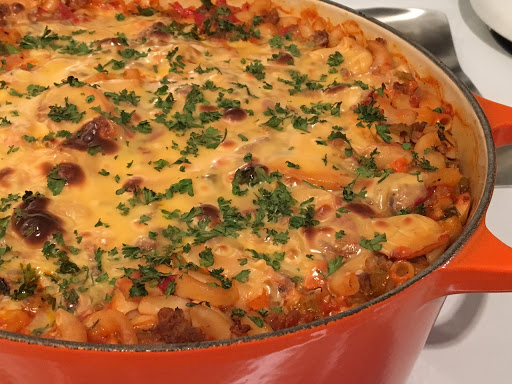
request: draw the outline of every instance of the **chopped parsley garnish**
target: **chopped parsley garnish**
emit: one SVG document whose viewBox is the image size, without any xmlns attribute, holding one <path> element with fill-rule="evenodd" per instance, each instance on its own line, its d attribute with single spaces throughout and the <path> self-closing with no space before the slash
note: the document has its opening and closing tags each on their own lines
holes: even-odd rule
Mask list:
<svg viewBox="0 0 512 384">
<path fill-rule="evenodd" d="M 222 288 L 227 289 L 231 288 L 232 285 L 232 281 L 223 275 L 224 269 L 222 268 L 218 268 L 210 271 L 210 275 L 220 281 L 221 285 Z"/>
<path fill-rule="evenodd" d="M 347 202 L 351 202 L 356 198 L 363 198 L 366 196 L 367 190 L 366 192 L 366 187 L 364 187 L 358 192 L 357 193 L 353 191 L 353 188 L 355 184 L 356 180 L 353 180 L 352 182 L 347 185 L 343 187 L 343 199 Z"/>
<path fill-rule="evenodd" d="M 0 219 L 0 238 L 3 238 L 5 235 L 7 227 L 9 223 L 9 220 L 11 216 L 7 216 L 5 217 Z"/>
<path fill-rule="evenodd" d="M 27 86 L 27 94 L 31 97 L 35 97 L 39 95 L 48 89 L 49 87 L 40 86 L 40 85 L 31 84 Z"/>
<path fill-rule="evenodd" d="M 386 117 L 382 114 L 381 109 L 377 106 L 375 106 L 376 101 L 372 100 L 368 105 L 364 104 L 360 104 L 352 111 L 358 115 L 357 119 L 361 121 L 358 125 L 361 124 L 362 127 L 362 122 L 366 123 L 369 129 L 373 123 L 378 123 L 386 121 Z"/>
<path fill-rule="evenodd" d="M 29 35 L 24 35 L 20 43 L 20 48 L 25 49 L 43 49 L 45 48 L 60 38 L 58 35 L 54 33 L 46 26 L 44 30 L 42 35 L 37 37 Z"/>
<path fill-rule="evenodd" d="M 288 85 L 292 86 L 292 89 L 289 89 L 289 94 L 294 95 L 297 93 L 302 92 L 306 90 L 319 90 L 324 88 L 321 82 L 325 80 L 324 76 L 319 80 L 309 80 L 307 74 L 303 75 L 296 71 L 292 70 L 289 73 L 292 80 L 281 79 L 283 78 L 278 78 L 278 81 Z M 305 86 L 305 88 L 302 87 Z"/>
<path fill-rule="evenodd" d="M 245 72 L 252 74 L 257 80 L 263 80 L 265 77 L 265 68 L 261 62 L 260 60 L 253 60 L 253 62 L 245 67 Z"/>
<path fill-rule="evenodd" d="M 280 269 L 281 263 L 284 259 L 285 253 L 283 252 L 275 252 L 271 255 L 263 253 L 260 253 L 252 249 L 246 249 L 252 254 L 252 258 L 256 260 L 264 260 L 268 266 L 272 267 L 276 272 Z"/>
<path fill-rule="evenodd" d="M 199 254 L 200 261 L 200 265 L 203 267 L 209 267 L 213 265 L 214 263 L 214 256 L 212 252 L 212 249 L 208 247 L 205 247 L 205 250 L 201 251 Z"/>
<path fill-rule="evenodd" d="M 260 316 L 249 316 L 248 317 L 257 327 L 262 328 L 264 325 L 264 323 Z"/>
<path fill-rule="evenodd" d="M 344 260 L 343 256 L 338 256 L 328 261 L 328 276 L 333 274 L 335 272 L 344 264 Z"/>
<path fill-rule="evenodd" d="M 392 138 L 391 137 L 389 134 L 390 134 L 389 125 L 387 124 L 384 124 L 380 125 L 376 125 L 376 129 L 377 133 L 386 143 L 390 143 Z"/>
<path fill-rule="evenodd" d="M 24 135 L 23 134 L 22 138 L 29 143 L 37 141 L 36 140 L 36 138 L 32 136 Z"/>
<path fill-rule="evenodd" d="M 61 169 L 60 165 L 55 165 L 50 171 L 47 176 L 47 187 L 51 190 L 53 195 L 55 196 L 61 193 L 68 180 L 64 177 L 59 174 L 59 173 Z"/>
<path fill-rule="evenodd" d="M 29 263 L 27 266 L 21 265 L 22 275 L 22 282 L 18 288 L 14 290 L 11 296 L 13 299 L 18 301 L 23 300 L 33 295 L 38 287 L 39 276 L 34 268 L 33 269 Z"/>
<path fill-rule="evenodd" d="M 153 168 L 159 172 L 164 168 L 169 166 L 170 164 L 167 160 L 161 159 L 152 162 L 153 166 Z"/>
<path fill-rule="evenodd" d="M 11 121 L 6 118 L 8 117 L 0 117 L 0 126 L 8 126 L 12 124 L 12 122 Z"/>
<path fill-rule="evenodd" d="M 328 65 L 332 67 L 335 67 L 340 65 L 344 62 L 344 58 L 342 54 L 340 52 L 336 51 L 336 52 L 330 55 L 329 56 L 327 62 Z"/>
<path fill-rule="evenodd" d="M 381 234 L 377 232 L 374 233 L 374 238 L 370 239 L 365 239 L 367 238 L 362 237 L 360 241 L 360 246 L 367 249 L 372 251 L 379 252 L 382 248 L 382 243 L 387 241 L 385 233 Z"/>
<path fill-rule="evenodd" d="M 53 84 L 57 87 L 61 87 L 64 85 L 68 85 L 72 87 L 82 87 L 88 84 L 86 83 L 81 81 L 73 76 L 68 76 L 67 78 L 61 81 L 61 83 L 55 83 Z"/>
<path fill-rule="evenodd" d="M 136 49 L 128 48 L 124 49 L 126 50 L 120 50 L 119 49 L 118 54 L 125 59 L 132 59 L 136 60 L 140 58 L 147 57 L 149 53 L 145 52 L 141 52 L 134 50 Z"/>
<path fill-rule="evenodd" d="M 243 270 L 233 277 L 233 280 L 236 280 L 240 282 L 240 283 L 244 283 L 248 281 L 251 270 Z"/>
<path fill-rule="evenodd" d="M 232 311 L 232 316 L 239 317 L 244 317 L 246 313 L 247 312 L 242 309 L 238 308 L 233 308 Z"/>
<path fill-rule="evenodd" d="M 69 104 L 67 96 L 65 99 L 65 106 L 61 106 L 57 105 L 50 106 L 50 110 L 48 114 L 49 118 L 56 122 L 66 121 L 70 121 L 74 123 L 79 123 L 85 114 L 85 112 L 79 112 L 75 104 Z"/>
<path fill-rule="evenodd" d="M 134 106 L 137 106 L 141 96 L 137 96 L 134 91 L 132 91 L 128 92 L 125 88 L 123 90 L 117 93 L 113 92 L 105 92 L 104 94 L 110 99 L 111 99 L 114 104 L 118 105 L 122 102 L 126 102 Z"/>
<path fill-rule="evenodd" d="M 300 165 L 292 163 L 293 162 L 287 161 L 286 162 L 287 166 L 290 168 L 300 169 Z"/>
</svg>

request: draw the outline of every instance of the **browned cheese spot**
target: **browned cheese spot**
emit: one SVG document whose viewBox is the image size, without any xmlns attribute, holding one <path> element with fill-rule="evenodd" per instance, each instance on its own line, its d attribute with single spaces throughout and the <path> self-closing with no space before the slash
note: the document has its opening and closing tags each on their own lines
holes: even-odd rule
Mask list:
<svg viewBox="0 0 512 384">
<path fill-rule="evenodd" d="M 365 204 L 357 203 L 349 203 L 351 204 L 347 204 L 346 208 L 350 211 L 359 215 L 366 218 L 371 218 L 376 216 L 375 213 L 371 207 Z"/>
<path fill-rule="evenodd" d="M 281 52 L 278 57 L 273 61 L 277 64 L 284 65 L 293 65 L 294 63 L 294 58 L 289 53 Z"/>
<path fill-rule="evenodd" d="M 138 188 L 139 188 L 143 181 L 143 180 L 141 177 L 136 176 L 129 178 L 123 185 L 123 189 L 129 192 L 133 192 Z"/>
<path fill-rule="evenodd" d="M 117 143 L 113 139 L 115 136 L 117 129 L 110 120 L 102 116 L 99 116 L 84 124 L 81 129 L 74 134 L 71 138 L 67 139 L 62 142 L 63 146 L 82 151 L 86 151 L 95 147 L 100 147 L 102 152 L 106 154 L 116 153 L 118 149 Z"/>
<path fill-rule="evenodd" d="M 65 178 L 67 181 L 67 185 L 72 185 L 81 184 L 85 179 L 85 174 L 80 166 L 76 164 L 72 163 L 63 163 L 59 164 L 60 168 L 58 172 L 58 176 Z"/>
<path fill-rule="evenodd" d="M 51 234 L 58 232 L 62 232 L 62 223 L 61 219 L 48 212 L 46 209 L 50 200 L 40 195 L 35 195 L 31 192 L 26 192 L 23 198 L 23 202 L 17 208 L 11 218 L 11 222 L 17 233 L 27 242 L 31 244 L 41 244 L 45 242 Z"/>
<path fill-rule="evenodd" d="M 335 94 L 347 88 L 347 86 L 343 84 L 338 85 L 332 86 L 328 88 L 324 91 L 324 93 L 329 94 Z"/>
<path fill-rule="evenodd" d="M 247 115 L 246 111 L 240 108 L 230 108 L 225 111 L 223 115 L 223 118 L 231 122 L 236 122 L 244 120 L 247 116 Z"/>
<path fill-rule="evenodd" d="M 10 175 L 14 173 L 14 169 L 9 167 L 5 167 L 7 168 L 0 169 L 0 185 L 5 187 L 9 187 L 8 178 Z"/>
<path fill-rule="evenodd" d="M 201 220 L 208 218 L 210 219 L 210 224 L 213 228 L 214 227 L 219 223 L 220 219 L 220 213 L 218 208 L 212 205 L 208 204 L 202 204 L 198 207 L 201 209 L 202 213 L 198 218 Z"/>
</svg>

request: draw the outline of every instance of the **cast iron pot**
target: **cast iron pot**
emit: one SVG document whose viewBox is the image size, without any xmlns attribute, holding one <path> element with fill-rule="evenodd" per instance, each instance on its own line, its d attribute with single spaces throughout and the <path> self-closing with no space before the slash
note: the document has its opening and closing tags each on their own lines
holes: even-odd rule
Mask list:
<svg viewBox="0 0 512 384">
<path fill-rule="evenodd" d="M 49 340 L 0 331 L 0 383 L 29 384 L 154 383 L 162 382 L 183 383 L 290 383 L 399 384 L 405 382 L 447 295 L 466 292 L 512 291 L 512 250 L 495 238 L 485 226 L 485 214 L 493 191 L 495 176 L 495 145 L 512 144 L 512 109 L 472 95 L 462 83 L 441 63 L 422 48 L 404 38 L 396 31 L 375 20 L 366 18 L 357 12 L 334 3 L 287 0 L 279 3 L 285 8 L 315 8 L 319 14 L 335 23 L 349 19 L 357 21 L 368 36 L 385 38 L 392 50 L 402 53 L 419 74 L 435 78 L 445 97 L 458 111 L 453 131 L 459 143 L 462 169 L 472 179 L 473 208 L 468 224 L 460 237 L 435 263 L 408 282 L 358 308 L 321 320 L 270 334 L 231 340 L 178 345 L 136 346 L 101 345 Z"/>
</svg>

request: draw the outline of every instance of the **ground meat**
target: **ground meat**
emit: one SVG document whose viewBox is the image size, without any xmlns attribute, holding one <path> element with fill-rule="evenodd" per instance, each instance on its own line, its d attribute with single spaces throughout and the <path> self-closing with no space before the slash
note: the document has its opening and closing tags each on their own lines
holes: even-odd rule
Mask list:
<svg viewBox="0 0 512 384">
<path fill-rule="evenodd" d="M 232 316 L 232 320 L 234 324 L 230 329 L 231 332 L 237 336 L 242 337 L 240 336 L 245 336 L 250 329 L 251 331 L 251 327 L 247 324 L 241 324 L 241 322 L 239 318 L 234 316 Z"/>
<path fill-rule="evenodd" d="M 398 92 L 404 94 L 408 94 L 409 90 L 409 89 L 408 85 L 404 83 L 394 82 L 393 85 L 393 89 Z"/>
<path fill-rule="evenodd" d="M 311 39 L 314 43 L 316 47 L 328 47 L 329 43 L 329 35 L 327 31 L 323 30 L 324 31 L 315 31 L 312 36 Z"/>
<path fill-rule="evenodd" d="M 162 308 L 158 313 L 158 317 L 159 323 L 152 332 L 158 341 L 171 344 L 172 343 L 178 343 L 197 342 L 206 340 L 206 337 L 200 329 L 194 328 L 189 320 L 185 318 L 183 310 L 178 308 L 174 309 L 168 308 Z"/>
<path fill-rule="evenodd" d="M 10 15 L 11 11 L 9 5 L 7 4 L 0 4 L 0 18 L 3 18 L 9 15 Z"/>
<path fill-rule="evenodd" d="M 279 22 L 280 18 L 278 13 L 276 9 L 275 8 L 271 10 L 263 16 L 263 22 L 268 23 L 275 25 Z"/>
<path fill-rule="evenodd" d="M 425 129 L 426 123 L 419 123 L 417 122 L 411 125 L 413 129 L 411 135 L 411 141 L 414 143 L 416 143 L 423 134 L 423 130 Z"/>
<path fill-rule="evenodd" d="M 370 295 L 372 290 L 371 285 L 370 275 L 366 272 L 363 272 L 358 275 L 358 279 L 360 286 L 360 287 L 359 291 L 367 295 Z"/>
<path fill-rule="evenodd" d="M 288 328 L 302 324 L 309 323 L 321 317 L 310 312 L 303 312 L 296 309 L 292 309 L 291 311 L 285 314 L 284 312 L 278 313 L 272 312 L 264 319 L 275 331 Z"/>
</svg>

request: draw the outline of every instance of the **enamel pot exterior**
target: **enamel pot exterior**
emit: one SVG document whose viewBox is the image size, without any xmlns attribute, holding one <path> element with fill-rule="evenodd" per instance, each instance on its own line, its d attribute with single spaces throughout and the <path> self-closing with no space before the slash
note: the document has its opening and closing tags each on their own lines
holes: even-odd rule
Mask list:
<svg viewBox="0 0 512 384">
<path fill-rule="evenodd" d="M 319 14 L 336 23 L 354 19 L 369 36 L 385 38 L 392 49 L 402 53 L 421 76 L 436 78 L 435 82 L 458 111 L 458 118 L 466 123 L 453 133 L 464 150 L 460 154 L 464 172 L 472 178 L 473 208 L 470 219 L 461 237 L 433 264 L 411 280 L 365 305 L 332 317 L 268 335 L 261 335 L 234 340 L 196 344 L 147 346 L 117 346 L 86 344 L 48 340 L 0 331 L 0 384 L 34 384 L 148 383 L 159 382 L 186 383 L 278 384 L 287 383 L 400 384 L 405 382 L 425 342 L 446 295 L 464 292 L 512 291 L 512 250 L 495 238 L 485 227 L 485 214 L 494 186 L 495 162 L 493 135 L 496 145 L 512 144 L 512 109 L 481 98 L 477 100 L 445 67 L 429 54 L 379 22 L 365 18 L 353 11 L 330 3 L 283 0 L 280 4 L 285 8 L 315 8 Z"/>
<path fill-rule="evenodd" d="M 0 341 L 0 364 L 2 383 L 9 384 L 39 383 L 43 384 L 138 383 L 162 382 L 185 383 L 308 383 L 340 383 L 349 384 L 404 383 L 424 343 L 430 329 L 442 305 L 443 298 L 425 302 L 430 286 L 421 282 L 393 297 L 356 314 L 321 326 L 252 341 L 191 350 L 150 352 L 67 349 L 63 347 L 32 345 L 4 340 Z"/>
</svg>

